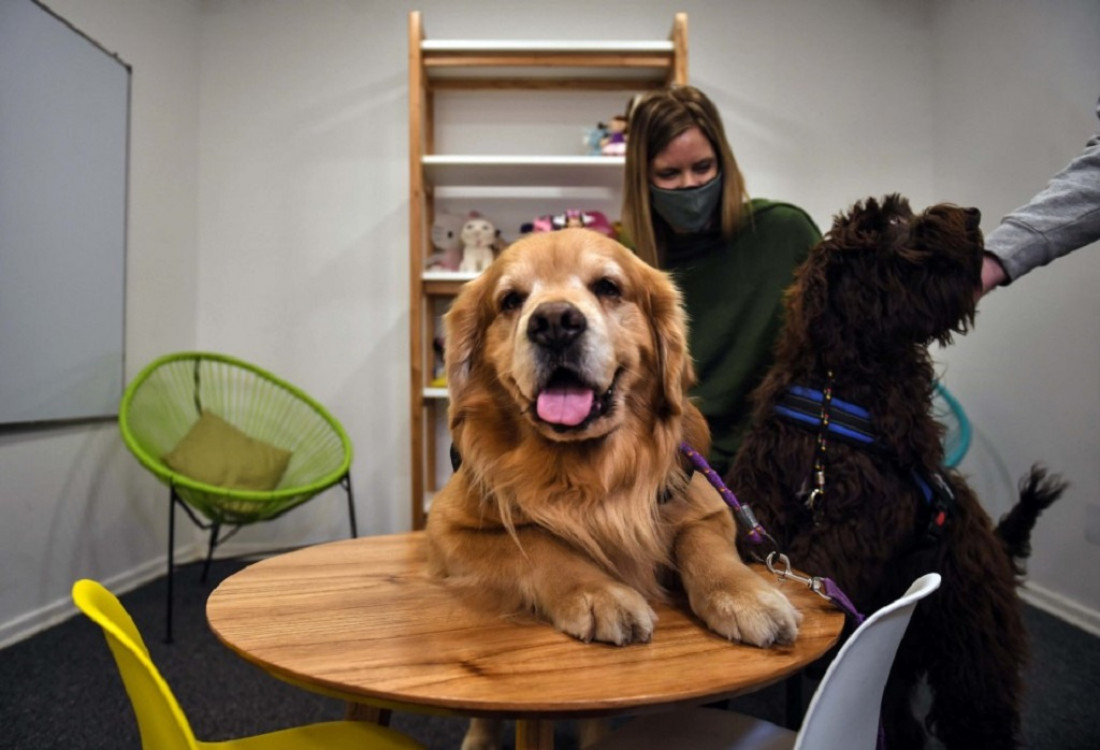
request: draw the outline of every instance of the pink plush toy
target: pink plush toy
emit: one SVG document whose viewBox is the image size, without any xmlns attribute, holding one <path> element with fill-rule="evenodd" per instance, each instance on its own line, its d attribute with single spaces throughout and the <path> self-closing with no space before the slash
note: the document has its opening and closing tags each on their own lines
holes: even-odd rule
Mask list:
<svg viewBox="0 0 1100 750">
<path fill-rule="evenodd" d="M 536 217 L 532 225 L 532 230 L 536 232 L 545 231 L 552 231 L 569 227 L 580 227 L 590 229 L 615 239 L 616 234 L 606 215 L 599 211 L 584 211 L 571 209 L 559 214 Z"/>
<path fill-rule="evenodd" d="M 426 268 L 431 269 L 440 269 L 454 271 L 458 271 L 462 258 L 463 242 L 461 236 L 462 229 L 467 220 L 464 216 L 443 213 L 436 215 L 432 228 L 431 241 L 435 252 L 427 259 Z"/>
</svg>

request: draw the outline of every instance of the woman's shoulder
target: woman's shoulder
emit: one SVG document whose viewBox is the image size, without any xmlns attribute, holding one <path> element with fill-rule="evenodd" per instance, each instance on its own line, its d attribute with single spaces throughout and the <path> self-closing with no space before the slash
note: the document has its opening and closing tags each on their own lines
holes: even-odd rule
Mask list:
<svg viewBox="0 0 1100 750">
<path fill-rule="evenodd" d="M 820 236 L 820 231 L 813 219 L 805 210 L 791 203 L 760 198 L 750 200 L 751 221 L 758 225 L 763 225 L 776 229 L 784 228 L 789 231 L 800 232 L 809 232 L 814 235 Z"/>
</svg>

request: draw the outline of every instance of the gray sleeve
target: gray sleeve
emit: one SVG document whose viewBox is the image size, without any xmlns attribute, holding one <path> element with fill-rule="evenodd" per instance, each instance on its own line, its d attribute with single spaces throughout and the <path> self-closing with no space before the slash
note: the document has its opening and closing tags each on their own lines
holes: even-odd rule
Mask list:
<svg viewBox="0 0 1100 750">
<path fill-rule="evenodd" d="M 1050 181 L 1047 187 L 1026 204 L 1004 217 L 1000 225 L 986 236 L 985 249 L 998 258 L 1011 281 L 1070 252 L 1100 239 L 1100 130 L 1087 143 L 1084 151 Z M 1100 101 L 1096 112 L 1100 118 Z"/>
</svg>

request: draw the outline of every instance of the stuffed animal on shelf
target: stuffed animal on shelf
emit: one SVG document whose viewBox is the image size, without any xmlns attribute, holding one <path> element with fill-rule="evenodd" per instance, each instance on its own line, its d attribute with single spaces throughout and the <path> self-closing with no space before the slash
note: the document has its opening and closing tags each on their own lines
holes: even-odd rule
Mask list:
<svg viewBox="0 0 1100 750">
<path fill-rule="evenodd" d="M 609 135 L 603 123 L 599 123 L 598 127 L 585 129 L 583 142 L 586 148 L 587 155 L 592 156 L 597 156 L 601 155 L 601 144 Z"/>
<path fill-rule="evenodd" d="M 600 154 L 606 156 L 623 156 L 626 152 L 627 127 L 628 123 L 626 117 L 622 115 L 616 115 L 606 123 L 601 123 L 600 127 L 605 131 L 606 135 L 600 139 Z"/>
<path fill-rule="evenodd" d="M 453 271 L 459 270 L 463 253 L 463 244 L 461 233 L 468 217 L 455 214 L 442 213 L 436 215 L 432 226 L 431 239 L 434 252 L 427 260 L 425 267 L 429 269 L 439 269 Z"/>
<path fill-rule="evenodd" d="M 565 228 L 576 227 L 586 228 L 614 238 L 615 232 L 605 214 L 599 211 L 586 211 L 570 209 L 558 214 L 541 216 L 537 217 L 531 225 L 531 231 L 536 232 L 553 231 Z"/>
<path fill-rule="evenodd" d="M 495 226 L 485 218 L 479 216 L 475 216 L 466 220 L 461 231 L 461 238 L 463 246 L 462 259 L 459 270 L 465 272 L 473 272 L 478 273 L 486 269 L 492 262 L 495 256 L 494 251 L 497 240 L 497 234 Z"/>
</svg>

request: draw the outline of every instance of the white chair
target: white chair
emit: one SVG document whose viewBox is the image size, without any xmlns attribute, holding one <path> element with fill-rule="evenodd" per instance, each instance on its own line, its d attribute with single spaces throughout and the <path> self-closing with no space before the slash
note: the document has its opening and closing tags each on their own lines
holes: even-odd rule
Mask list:
<svg viewBox="0 0 1100 750">
<path fill-rule="evenodd" d="M 828 668 L 810 703 L 801 728 L 798 733 L 739 713 L 711 708 L 696 707 L 638 717 L 602 738 L 586 750 L 792 750 L 873 750 L 878 742 L 879 710 L 885 685 L 898 648 L 918 601 L 935 591 L 940 585 L 940 574 L 930 573 L 916 580 L 902 597 L 871 615 L 849 638 Z"/>
</svg>

